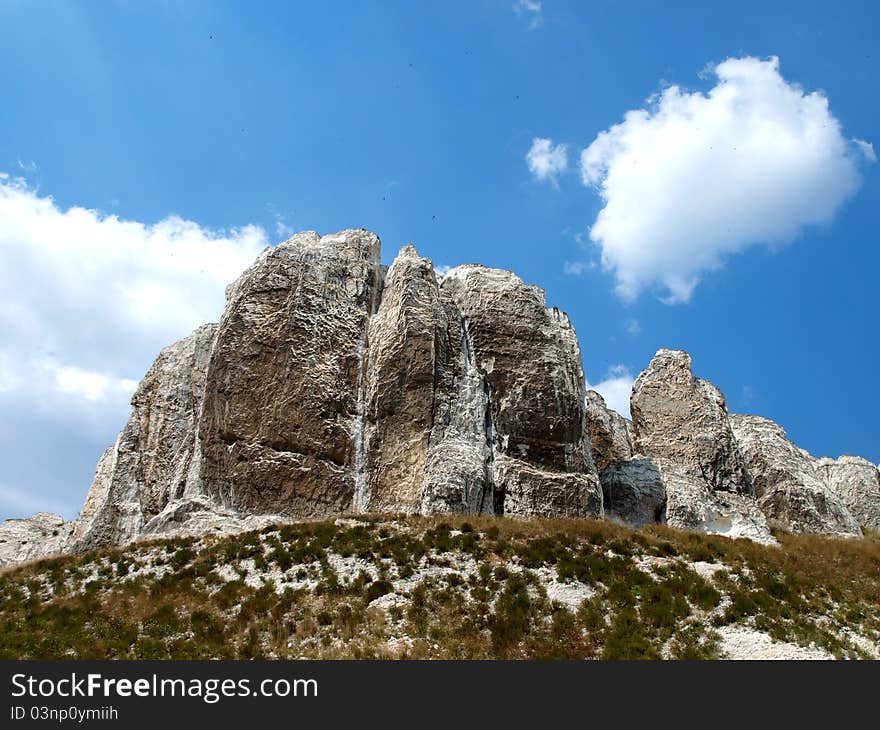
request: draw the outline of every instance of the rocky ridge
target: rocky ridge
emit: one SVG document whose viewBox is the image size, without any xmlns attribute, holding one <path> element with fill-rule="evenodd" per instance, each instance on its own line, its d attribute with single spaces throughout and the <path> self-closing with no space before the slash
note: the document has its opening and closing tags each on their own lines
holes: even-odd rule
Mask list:
<svg viewBox="0 0 880 730">
<path fill-rule="evenodd" d="M 729 415 L 723 394 L 710 382 L 694 377 L 688 353 L 661 349 L 635 382 L 631 402 L 632 422 L 607 408 L 600 395 L 585 389 L 578 339 L 566 314 L 546 305 L 544 292 L 509 272 L 476 265 L 459 266 L 440 278 L 413 246 L 403 247 L 389 269 L 381 264 L 379 238 L 361 228 L 323 236 L 307 231 L 263 252 L 229 289 L 220 323 L 206 325 L 162 351 L 132 397 L 132 413 L 115 444 L 103 454 L 80 516 L 72 524 L 45 514 L 0 525 L 0 564 L 61 552 L 81 552 L 160 535 L 228 533 L 280 522 L 353 513 L 472 514 L 562 518 L 607 517 L 636 525 L 661 522 L 677 527 L 771 542 L 770 525 L 795 532 L 853 537 L 880 524 L 880 477 L 874 464 L 852 457 L 816 460 L 795 447 L 776 424 L 755 416 Z"/>
</svg>

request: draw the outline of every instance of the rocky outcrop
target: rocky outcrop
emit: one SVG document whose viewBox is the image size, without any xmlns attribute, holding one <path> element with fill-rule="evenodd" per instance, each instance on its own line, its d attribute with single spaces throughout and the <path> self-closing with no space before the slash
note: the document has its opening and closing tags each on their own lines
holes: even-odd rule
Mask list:
<svg viewBox="0 0 880 730">
<path fill-rule="evenodd" d="M 839 537 L 854 537 L 862 533 L 846 506 L 818 473 L 811 458 L 789 441 L 783 429 L 775 423 L 759 416 L 734 414 L 729 417 L 740 449 L 745 458 L 759 505 L 766 516 L 772 523 L 790 532 L 828 535 Z"/>
<path fill-rule="evenodd" d="M 413 247 L 404 247 L 389 270 L 378 313 L 370 319 L 367 376 L 367 448 L 368 498 L 365 507 L 371 511 L 418 511 L 429 513 L 498 513 L 523 517 L 538 516 L 576 517 L 601 515 L 601 495 L 584 426 L 583 395 L 584 382 L 576 339 L 565 315 L 546 307 L 543 290 L 528 286 L 511 273 L 472 265 L 453 269 L 438 286 L 430 260 L 420 258 Z"/>
<path fill-rule="evenodd" d="M 485 434 L 489 450 L 487 471 L 493 481 L 495 513 L 516 516 L 582 517 L 602 515 L 602 497 L 584 421 L 584 380 L 578 343 L 568 317 L 557 309 L 546 307 L 544 291 L 525 284 L 511 272 L 471 265 L 454 268 L 445 276 L 441 287 L 461 314 L 464 341 L 485 384 L 486 403 Z"/>
<path fill-rule="evenodd" d="M 202 475 L 205 493 L 217 504 L 245 514 L 278 513 L 292 518 L 343 513 L 362 501 L 367 482 L 364 449 L 365 370 L 368 318 L 378 309 L 382 277 L 379 239 L 365 230 L 350 230 L 322 237 L 313 232 L 301 233 L 264 253 L 229 289 L 207 376 L 207 388 L 200 429 L 203 450 Z"/>
<path fill-rule="evenodd" d="M 586 424 L 593 457 L 596 467 L 600 474 L 612 463 L 632 459 L 633 451 L 629 433 L 630 425 L 627 419 L 607 407 L 602 396 L 594 390 L 586 390 L 585 409 Z"/>
<path fill-rule="evenodd" d="M 666 490 L 659 468 L 648 458 L 635 458 L 611 463 L 600 474 L 605 512 L 607 517 L 638 527 L 648 524 L 666 521 Z"/>
<path fill-rule="evenodd" d="M 880 473 L 877 466 L 860 457 L 845 455 L 836 459 L 824 458 L 818 459 L 815 463 L 818 472 L 824 479 L 829 488 L 847 508 L 859 526 L 880 532 Z"/>
<path fill-rule="evenodd" d="M 421 508 L 422 514 L 454 513 L 495 513 L 495 437 L 487 383 L 477 366 L 464 319 L 451 297 L 448 288 L 440 287 L 440 296 L 445 318 L 446 330 L 440 333 L 437 342 L 438 365 L 436 371 L 433 415 L 426 460 Z"/>
<path fill-rule="evenodd" d="M 847 457 L 818 464 L 788 441 L 780 427 L 762 419 L 733 416 L 734 431 L 721 391 L 693 375 L 688 353 L 661 349 L 638 377 L 631 398 L 632 423 L 607 407 L 599 393 L 586 391 L 578 341 L 567 315 L 546 305 L 544 291 L 506 271 L 471 265 L 457 267 L 438 280 L 431 262 L 405 246 L 387 271 L 381 264 L 378 237 L 359 228 L 326 236 L 306 231 L 263 253 L 229 288 L 220 324 L 206 325 L 161 352 L 133 396 L 131 415 L 115 444 L 103 454 L 80 516 L 72 525 L 44 515 L 0 525 L 0 559 L 17 560 L 58 550 L 78 551 L 128 542 L 140 536 L 234 532 L 286 520 L 361 512 L 444 514 L 451 513 L 567 518 L 608 516 L 637 526 L 662 520 L 673 526 L 771 542 L 766 515 L 784 529 L 832 535 L 857 534 L 851 511 L 868 528 L 880 520 L 880 484 L 874 465 Z"/>
<path fill-rule="evenodd" d="M 673 526 L 765 541 L 772 540 L 766 521 L 755 503 L 753 487 L 729 422 L 724 395 L 713 385 L 692 375 L 690 355 L 682 351 L 660 350 L 635 382 L 631 401 L 634 452 L 652 458 L 661 471 L 666 492 L 666 520 Z"/>
<path fill-rule="evenodd" d="M 719 490 L 713 491 L 705 483 L 695 478 L 692 470 L 681 468 L 678 464 L 667 462 L 661 466 L 661 475 L 666 493 L 666 522 L 673 527 L 735 538 L 746 538 L 760 543 L 771 544 L 775 543 L 765 516 L 753 496 Z"/>
<path fill-rule="evenodd" d="M 41 512 L 28 518 L 7 520 L 0 525 L 0 566 L 49 556 L 62 553 L 67 546 L 73 526 L 71 522 L 67 522 L 59 515 Z"/>
<path fill-rule="evenodd" d="M 389 269 L 377 314 L 370 318 L 366 373 L 366 492 L 364 502 L 355 506 L 362 511 L 414 513 L 421 510 L 428 447 L 434 414 L 438 375 L 458 353 L 450 350 L 446 338 L 447 322 L 440 296 L 440 289 L 430 260 L 420 257 L 412 245 L 402 250 Z"/>
<path fill-rule="evenodd" d="M 722 392 L 711 383 L 693 376 L 690 357 L 685 351 L 661 349 L 656 354 L 646 370 L 642 371 L 635 382 L 631 402 L 634 436 L 634 450 L 663 462 L 673 463 L 712 492 L 725 492 L 749 495 L 753 494 L 752 486 L 728 419 L 726 403 Z"/>
<path fill-rule="evenodd" d="M 200 493 L 201 487 L 199 472 L 202 462 L 197 430 L 205 388 L 206 375 L 216 330 L 215 325 L 204 325 L 186 338 L 164 349 L 150 368 L 132 398 L 132 413 L 115 445 L 106 451 L 99 462 L 93 483 L 73 531 L 70 547 L 75 551 L 128 542 L 139 534 L 146 523 L 165 509 L 169 503 L 186 495 Z"/>
<path fill-rule="evenodd" d="M 429 261 L 407 245 L 387 272 L 380 263 L 379 238 L 366 230 L 350 230 L 327 236 L 306 231 L 265 252 L 229 289 L 220 325 L 208 325 L 162 351 L 133 396 L 131 417 L 114 445 L 102 457 L 79 520 L 71 527 L 70 548 L 75 551 L 123 543 L 140 536 L 226 532 L 272 521 L 355 512 L 502 513 L 517 516 L 581 517 L 602 515 L 602 496 L 584 423 L 584 382 L 577 340 L 566 315 L 545 306 L 544 293 L 507 272 L 472 266 L 459 268 L 439 282 Z"/>
<path fill-rule="evenodd" d="M 152 537 L 212 535 L 218 536 L 259 529 L 286 521 L 283 516 L 275 514 L 243 515 L 215 504 L 203 496 L 182 498 L 171 503 L 161 512 L 144 525 L 139 536 L 146 538 Z"/>
</svg>

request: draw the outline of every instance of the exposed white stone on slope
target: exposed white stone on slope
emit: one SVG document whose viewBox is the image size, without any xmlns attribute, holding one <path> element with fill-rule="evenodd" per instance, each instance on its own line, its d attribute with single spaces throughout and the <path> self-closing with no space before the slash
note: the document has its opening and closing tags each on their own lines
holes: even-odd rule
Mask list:
<svg viewBox="0 0 880 730">
<path fill-rule="evenodd" d="M 716 629 L 721 637 L 721 652 L 725 658 L 733 660 L 829 660 L 835 658 L 830 653 L 819 647 L 804 647 L 789 643 L 776 641 L 765 633 L 754 629 L 737 625 L 727 625 Z"/>
<path fill-rule="evenodd" d="M 45 557 L 63 552 L 72 531 L 72 523 L 55 514 L 41 512 L 27 518 L 7 520 L 0 524 L 0 565 L 5 565 Z"/>
<path fill-rule="evenodd" d="M 283 516 L 275 514 L 251 515 L 241 515 L 227 508 L 214 504 L 204 496 L 180 499 L 171 503 L 161 512 L 144 525 L 138 536 L 141 539 L 208 535 L 223 536 L 253 530 L 288 521 Z"/>
<path fill-rule="evenodd" d="M 874 530 L 880 530 L 880 473 L 876 465 L 860 457 L 845 455 L 836 459 L 822 458 L 815 461 L 817 470 L 824 478 L 829 487 L 848 509 L 859 525 Z"/>
<path fill-rule="evenodd" d="M 729 417 L 741 451 L 745 458 L 759 504 L 767 518 L 785 530 L 797 533 L 819 534 L 837 537 L 856 537 L 861 535 L 861 531 L 844 503 L 830 488 L 817 471 L 812 460 L 788 440 L 784 430 L 774 422 L 759 416 L 734 414 Z"/>
</svg>

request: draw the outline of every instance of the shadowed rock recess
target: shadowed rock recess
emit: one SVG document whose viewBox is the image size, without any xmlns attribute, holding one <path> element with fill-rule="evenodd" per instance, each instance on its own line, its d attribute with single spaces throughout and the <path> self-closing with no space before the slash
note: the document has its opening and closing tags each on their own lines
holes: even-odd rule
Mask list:
<svg viewBox="0 0 880 730">
<path fill-rule="evenodd" d="M 755 416 L 728 416 L 724 396 L 710 382 L 693 377 L 688 353 L 661 349 L 634 384 L 631 422 L 607 408 L 599 393 L 586 391 L 578 339 L 566 314 L 546 305 L 544 292 L 506 271 L 471 265 L 456 267 L 441 278 L 413 246 L 405 246 L 388 269 L 381 264 L 379 238 L 359 228 L 323 236 L 307 231 L 265 251 L 228 289 L 222 318 L 163 350 L 132 397 L 132 413 L 117 440 L 102 456 L 80 516 L 72 524 L 47 513 L 0 524 L 0 563 L 122 544 L 147 536 L 236 532 L 277 522 L 350 513 L 484 514 L 525 518 L 611 518 L 635 525 L 667 521 L 671 526 L 773 542 L 767 522 L 790 531 L 853 537 L 880 524 L 880 482 L 876 466 L 854 457 L 817 461 L 790 443 L 779 426 Z"/>
</svg>

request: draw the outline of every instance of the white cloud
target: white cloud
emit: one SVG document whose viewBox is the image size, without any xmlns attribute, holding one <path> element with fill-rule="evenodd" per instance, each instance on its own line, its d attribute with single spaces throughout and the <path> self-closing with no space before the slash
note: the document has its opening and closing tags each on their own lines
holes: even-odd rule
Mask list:
<svg viewBox="0 0 880 730">
<path fill-rule="evenodd" d="M 641 333 L 642 329 L 640 322 L 636 319 L 628 319 L 625 323 L 624 327 L 628 334 L 635 336 Z"/>
<path fill-rule="evenodd" d="M 528 29 L 533 30 L 541 26 L 543 22 L 543 3 L 539 0 L 517 0 L 513 7 L 514 13 L 528 21 Z"/>
<path fill-rule="evenodd" d="M 862 139 L 854 138 L 853 141 L 855 143 L 859 150 L 869 162 L 877 162 L 877 156 L 873 144 Z"/>
<path fill-rule="evenodd" d="M 112 442 L 128 414 L 130 395 L 160 349 L 205 323 L 220 318 L 226 288 L 267 244 L 266 232 L 254 225 L 231 231 L 214 231 L 174 216 L 149 225 L 78 207 L 62 210 L 52 198 L 40 195 L 22 180 L 0 173 L 0 366 L 0 435 L 12 433 L 14 423 L 24 424 L 13 434 L 14 442 L 0 438 L 0 461 L 46 460 L 45 451 L 53 454 L 46 467 L 53 472 L 29 483 L 4 472 L 5 492 L 0 492 L 0 520 L 17 506 L 3 494 L 15 489 L 31 494 L 40 504 L 55 502 L 61 512 L 84 497 L 98 455 Z M 87 457 L 91 465 L 78 472 L 60 456 L 61 445 L 48 440 L 47 432 L 64 428 L 62 433 L 72 433 L 94 452 Z M 65 494 L 47 493 L 49 483 L 64 484 Z M 22 453 L 22 443 L 33 452 Z"/>
<path fill-rule="evenodd" d="M 442 264 L 434 267 L 435 275 L 439 278 L 445 277 L 448 273 L 453 267 L 445 264 Z"/>
<path fill-rule="evenodd" d="M 563 272 L 567 275 L 576 276 L 580 276 L 588 270 L 594 268 L 593 263 L 582 261 L 566 261 L 563 266 Z"/>
<path fill-rule="evenodd" d="M 567 170 L 568 166 L 567 150 L 564 144 L 553 145 L 552 139 L 535 137 L 532 141 L 532 145 L 526 155 L 528 168 L 538 181 L 551 181 L 555 186 L 557 176 Z"/>
<path fill-rule="evenodd" d="M 604 379 L 592 385 L 588 380 L 586 387 L 600 393 L 608 407 L 627 418 L 631 418 L 630 411 L 630 400 L 634 379 L 629 369 L 622 365 L 615 365 L 608 369 Z"/>
<path fill-rule="evenodd" d="M 670 86 L 650 100 L 649 108 L 626 112 L 624 121 L 600 133 L 580 155 L 583 184 L 595 187 L 605 204 L 590 231 L 591 239 L 601 247 L 603 267 L 616 275 L 618 294 L 631 300 L 647 287 L 660 287 L 668 291 L 668 302 L 687 302 L 702 273 L 721 267 L 726 256 L 756 244 L 780 244 L 792 240 L 804 226 L 829 222 L 842 203 L 860 186 L 856 149 L 870 159 L 873 150 L 868 143 L 852 144 L 842 135 L 840 122 L 830 113 L 828 100 L 822 92 L 809 93 L 781 77 L 777 57 L 766 60 L 751 57 L 726 60 L 713 68 L 718 83 L 705 94 Z"/>
</svg>

